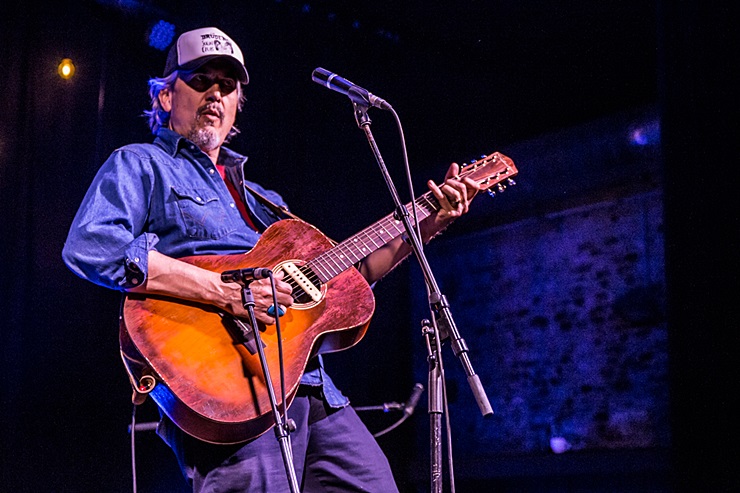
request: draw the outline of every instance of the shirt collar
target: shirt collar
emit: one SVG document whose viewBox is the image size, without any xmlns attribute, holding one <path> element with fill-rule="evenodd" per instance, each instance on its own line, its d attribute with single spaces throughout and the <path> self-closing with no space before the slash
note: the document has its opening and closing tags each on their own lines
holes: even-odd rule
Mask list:
<svg viewBox="0 0 740 493">
<path fill-rule="evenodd" d="M 218 158 L 218 164 L 222 164 L 226 167 L 239 166 L 245 164 L 248 158 L 227 148 L 222 146 Z"/>
<path fill-rule="evenodd" d="M 174 157 L 182 146 L 187 145 L 190 141 L 183 136 L 167 128 L 161 127 L 157 133 L 154 144 L 160 146 L 169 154 Z M 247 157 L 237 153 L 227 148 L 222 146 L 218 158 L 218 163 L 228 167 L 242 165 L 247 161 Z"/>
<path fill-rule="evenodd" d="M 157 132 L 154 144 L 162 148 L 173 157 L 175 156 L 181 145 L 183 145 L 187 139 L 181 135 L 167 128 L 162 127 Z"/>
</svg>

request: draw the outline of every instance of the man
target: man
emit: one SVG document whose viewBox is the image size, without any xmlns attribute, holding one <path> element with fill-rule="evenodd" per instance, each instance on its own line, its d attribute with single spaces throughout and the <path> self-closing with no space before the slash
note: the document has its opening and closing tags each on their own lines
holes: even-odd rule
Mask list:
<svg viewBox="0 0 740 493">
<path fill-rule="evenodd" d="M 219 274 L 176 259 L 184 256 L 243 253 L 254 247 L 263 230 L 281 217 L 256 197 L 254 191 L 282 207 L 284 203 L 279 195 L 246 180 L 246 159 L 221 145 L 236 133 L 234 122 L 243 101 L 243 87 L 249 80 L 241 50 L 233 40 L 217 28 L 202 28 L 182 34 L 169 52 L 163 77 L 150 80 L 151 111 L 146 112 L 156 140 L 151 144 L 131 144 L 115 151 L 101 168 L 90 187 L 73 222 L 63 253 L 64 262 L 79 276 L 106 287 L 132 293 L 155 294 L 210 304 L 237 317 L 246 317 L 239 285 L 222 282 Z M 291 435 L 296 472 L 303 491 L 397 491 L 387 460 L 378 445 L 324 371 L 319 357 L 309 363 L 288 414 L 298 425 Z M 245 443 L 230 446 L 206 444 L 182 432 L 165 418 L 157 431 L 173 449 L 184 472 L 196 492 L 225 491 L 289 491 L 280 449 L 271 432 Z M 466 211 L 479 186 L 472 181 L 456 179 L 459 166 L 452 164 L 442 185 L 428 184 L 442 208 L 422 223 L 422 234 L 426 241 Z M 275 312 L 289 308 L 293 304 L 292 287 L 278 275 L 276 285 L 279 310 L 274 307 L 269 279 L 251 282 L 256 318 L 264 324 L 275 324 Z M 410 253 L 410 247 L 398 237 L 368 256 L 358 268 L 369 284 L 380 279 Z"/>
</svg>

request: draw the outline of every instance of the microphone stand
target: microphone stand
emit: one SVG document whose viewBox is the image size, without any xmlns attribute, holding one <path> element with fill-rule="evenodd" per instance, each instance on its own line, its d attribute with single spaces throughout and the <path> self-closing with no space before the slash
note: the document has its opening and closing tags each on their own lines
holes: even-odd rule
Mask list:
<svg viewBox="0 0 740 493">
<path fill-rule="evenodd" d="M 438 331 L 432 325 L 430 321 L 425 319 L 422 323 L 422 334 L 425 338 L 427 348 L 428 376 L 428 411 L 430 422 L 430 472 L 431 486 L 430 493 L 441 493 L 443 489 L 442 464 L 442 416 L 445 408 L 444 404 L 445 398 L 443 380 L 444 376 L 440 348 L 438 341 Z"/>
<path fill-rule="evenodd" d="M 385 164 L 370 128 L 371 121 L 367 114 L 369 103 L 361 104 L 357 102 L 358 98 L 351 98 L 354 109 L 354 114 L 357 124 L 364 132 L 379 167 L 395 206 L 395 218 L 403 223 L 410 244 L 421 268 L 428 290 L 428 299 L 430 307 L 430 311 L 439 327 L 438 333 L 450 338 L 453 352 L 459 359 L 467 376 L 467 379 L 482 415 L 489 416 L 493 414 L 492 408 L 478 376 L 474 371 L 468 355 L 469 348 L 459 333 L 451 313 L 449 304 L 445 296 L 441 292 L 423 251 L 421 238 L 417 235 L 416 230 L 411 224 L 408 211 L 401 201 L 394 184 Z M 432 464 L 433 484 L 440 492 L 442 483 L 441 472 L 441 464 Z M 432 396 L 432 378 L 430 374 L 430 404 Z M 441 352 L 437 351 L 437 362 L 441 364 Z M 439 417 L 441 412 L 434 411 L 435 417 Z M 438 454 L 434 453 L 433 459 L 439 459 Z M 432 443 L 432 449 L 436 450 L 436 444 Z M 389 109 L 395 113 L 389 104 Z"/>
<path fill-rule="evenodd" d="M 289 431 L 293 431 L 294 425 L 290 419 L 284 424 L 278 408 L 274 387 L 273 387 L 269 369 L 264 351 L 260 333 L 254 312 L 255 301 L 249 285 L 250 281 L 245 282 L 240 282 L 242 289 L 241 293 L 243 306 L 248 312 L 256 347 L 264 376 L 275 423 L 275 427 L 274 432 L 279 443 L 291 493 L 299 493 L 300 491 L 295 470 L 290 442 Z M 249 334 L 244 333 L 245 339 L 248 339 Z M 240 323 L 236 325 L 244 331 Z"/>
</svg>

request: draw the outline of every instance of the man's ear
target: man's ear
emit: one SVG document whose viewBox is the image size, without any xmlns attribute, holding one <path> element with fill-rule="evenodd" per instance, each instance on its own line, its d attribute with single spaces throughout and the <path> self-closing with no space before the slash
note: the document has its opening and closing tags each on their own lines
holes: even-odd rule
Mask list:
<svg viewBox="0 0 740 493">
<path fill-rule="evenodd" d="M 164 111 L 169 113 L 172 108 L 172 96 L 170 88 L 164 88 L 158 93 L 158 98 L 161 106 Z"/>
</svg>

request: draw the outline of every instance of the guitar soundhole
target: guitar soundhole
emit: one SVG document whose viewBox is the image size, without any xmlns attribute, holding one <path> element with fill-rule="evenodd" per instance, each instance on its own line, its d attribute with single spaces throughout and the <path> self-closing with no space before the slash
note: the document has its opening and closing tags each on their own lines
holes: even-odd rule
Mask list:
<svg viewBox="0 0 740 493">
<path fill-rule="evenodd" d="M 292 295 L 294 300 L 296 304 L 302 305 L 307 304 L 312 304 L 313 300 L 311 296 L 307 293 L 300 287 L 294 287 Z M 317 280 L 317 286 L 320 287 L 323 285 Z"/>
</svg>

